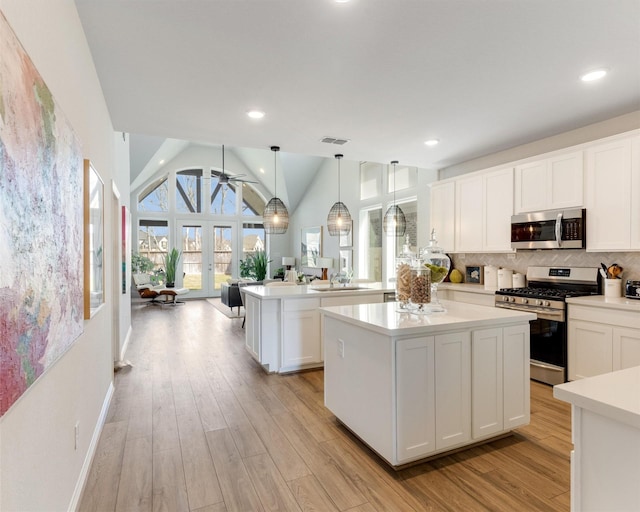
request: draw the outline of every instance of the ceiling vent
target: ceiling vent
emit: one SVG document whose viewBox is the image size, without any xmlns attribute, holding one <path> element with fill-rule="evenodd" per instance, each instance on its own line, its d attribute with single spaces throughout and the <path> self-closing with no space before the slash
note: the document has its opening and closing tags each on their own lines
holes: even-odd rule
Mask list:
<svg viewBox="0 0 640 512">
<path fill-rule="evenodd" d="M 331 137 L 322 137 L 321 142 L 330 144 L 343 145 L 349 141 L 348 139 Z"/>
</svg>

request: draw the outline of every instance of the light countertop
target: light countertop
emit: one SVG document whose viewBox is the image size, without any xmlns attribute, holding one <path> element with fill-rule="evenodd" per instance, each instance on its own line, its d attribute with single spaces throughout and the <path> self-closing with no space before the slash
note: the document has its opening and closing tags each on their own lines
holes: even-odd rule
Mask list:
<svg viewBox="0 0 640 512">
<path fill-rule="evenodd" d="M 480 327 L 490 327 L 527 322 L 536 319 L 536 314 L 519 311 L 441 300 L 448 312 L 422 315 L 401 312 L 397 312 L 398 303 L 365 304 L 319 308 L 324 315 L 342 320 L 388 336 L 422 334 L 432 334 L 459 329 L 464 329 Z"/>
<path fill-rule="evenodd" d="M 604 374 L 554 386 L 554 397 L 614 420 L 640 429 L 640 366 Z"/>
<path fill-rule="evenodd" d="M 495 295 L 495 290 L 486 290 L 483 284 L 459 283 L 443 282 L 438 285 L 438 288 L 444 290 L 457 290 L 465 292 L 475 293 L 487 295 Z"/>
<path fill-rule="evenodd" d="M 640 300 L 634 299 L 630 299 L 623 297 L 606 297 L 602 295 L 594 295 L 592 296 L 588 296 L 569 298 L 565 301 L 569 304 L 576 304 L 601 308 L 615 309 L 640 313 Z M 638 320 L 640 328 L 640 317 Z"/>
<path fill-rule="evenodd" d="M 385 287 L 380 283 L 354 283 L 345 289 L 337 285 L 332 288 L 327 284 L 314 285 L 278 286 L 247 286 L 243 288 L 246 293 L 265 300 L 274 299 L 301 298 L 317 298 L 337 296 L 362 295 L 372 294 L 391 293 L 395 292 L 394 288 Z M 351 287 L 356 287 L 359 289 L 348 289 Z"/>
</svg>

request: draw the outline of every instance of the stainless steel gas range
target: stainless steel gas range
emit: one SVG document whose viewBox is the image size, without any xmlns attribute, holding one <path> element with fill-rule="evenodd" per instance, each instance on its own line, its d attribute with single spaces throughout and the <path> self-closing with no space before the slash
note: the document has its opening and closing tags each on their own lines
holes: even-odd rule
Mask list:
<svg viewBox="0 0 640 512">
<path fill-rule="evenodd" d="M 522 288 L 499 289 L 495 295 L 495 306 L 499 307 L 537 313 L 537 320 L 530 321 L 531 373 L 531 378 L 552 385 L 567 382 L 567 351 L 566 298 L 598 294 L 600 289 L 599 268 L 581 267 L 536 267 L 528 267 L 527 274 L 528 287 Z"/>
</svg>

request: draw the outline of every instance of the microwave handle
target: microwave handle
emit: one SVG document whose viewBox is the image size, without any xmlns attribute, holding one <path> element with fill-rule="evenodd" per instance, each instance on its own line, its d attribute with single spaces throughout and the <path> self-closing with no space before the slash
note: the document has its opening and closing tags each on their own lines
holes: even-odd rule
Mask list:
<svg viewBox="0 0 640 512">
<path fill-rule="evenodd" d="M 562 223 L 563 213 L 561 212 L 557 214 L 555 226 L 555 236 L 558 247 L 561 247 L 562 243 Z"/>
</svg>

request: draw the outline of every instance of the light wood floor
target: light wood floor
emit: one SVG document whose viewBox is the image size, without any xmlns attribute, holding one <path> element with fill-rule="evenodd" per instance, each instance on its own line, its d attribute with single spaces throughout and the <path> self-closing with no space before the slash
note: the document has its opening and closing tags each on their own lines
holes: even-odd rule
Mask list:
<svg viewBox="0 0 640 512">
<path fill-rule="evenodd" d="M 339 424 L 323 404 L 323 371 L 313 371 L 283 376 L 265 374 L 244 349 L 242 319 L 228 319 L 204 300 L 173 307 L 133 306 L 133 332 L 127 357 L 135 365 L 131 371 L 116 374 L 116 389 L 80 505 L 80 511 L 196 511 L 201 512 L 278 510 L 283 511 L 478 511 L 569 511 L 570 406 L 553 398 L 550 387 L 532 382 L 531 424 L 510 437 L 397 472 L 390 469 Z"/>
</svg>

